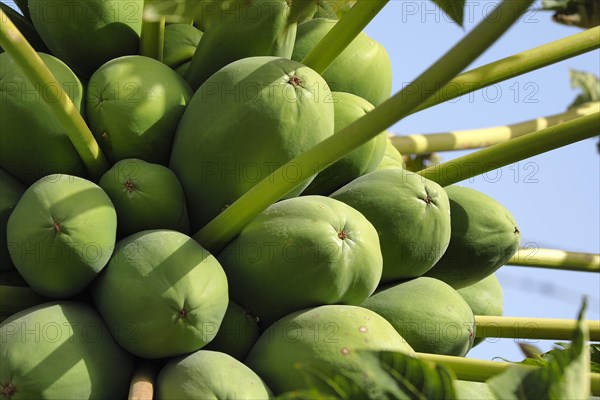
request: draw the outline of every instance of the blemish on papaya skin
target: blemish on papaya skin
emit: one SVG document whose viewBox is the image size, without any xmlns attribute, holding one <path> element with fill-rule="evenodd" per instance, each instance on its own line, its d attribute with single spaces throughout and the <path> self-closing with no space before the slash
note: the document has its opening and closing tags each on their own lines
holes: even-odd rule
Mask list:
<svg viewBox="0 0 600 400">
<path fill-rule="evenodd" d="M 367 333 L 368 332 L 368 328 L 364 326 L 362 326 L 359 328 L 359 332 L 363 333 Z"/>
<path fill-rule="evenodd" d="M 346 355 L 350 354 L 350 350 L 347 348 L 345 347 L 341 349 L 341 353 L 344 355 Z"/>
</svg>

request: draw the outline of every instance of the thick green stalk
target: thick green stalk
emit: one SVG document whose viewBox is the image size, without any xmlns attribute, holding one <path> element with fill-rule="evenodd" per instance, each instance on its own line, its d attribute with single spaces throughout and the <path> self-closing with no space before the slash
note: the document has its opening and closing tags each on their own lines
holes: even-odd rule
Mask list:
<svg viewBox="0 0 600 400">
<path fill-rule="evenodd" d="M 444 86 L 433 96 L 413 110 L 413 114 L 417 112 L 488 86 L 579 55 L 600 48 L 600 27 L 595 27 L 568 37 L 551 42 L 485 65 L 461 74 Z"/>
<path fill-rule="evenodd" d="M 509 125 L 443 133 L 425 134 L 415 134 L 400 136 L 394 135 L 389 138 L 402 155 L 415 154 L 430 154 L 428 153 L 487 147 L 552 126 L 583 116 L 600 111 L 600 102 L 591 102 L 569 110 L 565 112 Z"/>
<path fill-rule="evenodd" d="M 162 62 L 164 51 L 164 34 L 166 19 L 165 17 L 161 17 L 158 21 L 152 21 L 144 20 L 142 26 L 140 45 L 140 55 L 152 58 Z"/>
<path fill-rule="evenodd" d="M 451 369 L 459 380 L 465 380 L 479 382 L 484 382 L 494 376 L 504 372 L 507 368 L 512 367 L 527 368 L 532 370 L 539 367 L 527 365 L 504 362 L 491 361 L 468 358 L 434 354 L 422 353 L 416 353 L 417 358 L 441 364 Z M 591 387 L 591 391 L 594 396 L 600 395 L 600 374 L 596 373 L 590 373 Z"/>
<path fill-rule="evenodd" d="M 505 265 L 521 266 L 541 268 L 547 268 L 573 271 L 592 272 L 600 272 L 600 254 L 573 252 L 569 252 L 555 249 L 535 248 L 520 248 L 517 252 Z"/>
<path fill-rule="evenodd" d="M 22 70 L 27 78 L 31 82 L 54 115 L 64 128 L 75 149 L 78 153 L 86 167 L 92 179 L 98 180 L 108 168 L 108 164 L 95 139 L 87 125 L 68 95 L 39 56 L 9 19 L 4 12 L 0 10 L 0 44 Z M 50 87 L 54 90 L 43 90 Z"/>
<path fill-rule="evenodd" d="M 232 239 L 257 215 L 315 173 L 325 168 L 406 116 L 433 92 L 412 91 L 411 85 L 420 88 L 442 86 L 472 62 L 505 32 L 531 4 L 533 0 L 505 0 L 497 7 L 497 11 L 490 14 L 469 34 L 421 75 L 409 86 L 342 130 L 282 166 L 256 185 L 194 235 L 194 239 L 211 251 L 218 252 Z M 294 179 L 290 179 L 290 170 L 298 173 Z"/>
<path fill-rule="evenodd" d="M 302 61 L 304 65 L 308 66 L 322 75 L 329 66 L 343 51 L 364 29 L 369 23 L 390 0 L 359 0 L 333 27 L 323 38 L 305 57 Z"/>
<path fill-rule="evenodd" d="M 434 181 L 444 187 L 530 157 L 598 135 L 600 112 L 591 114 L 513 139 L 507 142 L 498 144 L 446 162 L 432 166 L 417 173 L 426 178 Z"/>
<path fill-rule="evenodd" d="M 495 316 L 485 316 L 475 315 L 476 329 L 476 337 L 487 338 L 485 337 L 501 338 L 530 339 L 565 340 L 571 340 L 574 332 L 577 327 L 578 320 L 546 318 L 515 317 Z M 596 320 L 589 320 L 584 322 L 589 330 L 589 340 L 596 341 L 600 340 L 600 321 Z"/>
</svg>

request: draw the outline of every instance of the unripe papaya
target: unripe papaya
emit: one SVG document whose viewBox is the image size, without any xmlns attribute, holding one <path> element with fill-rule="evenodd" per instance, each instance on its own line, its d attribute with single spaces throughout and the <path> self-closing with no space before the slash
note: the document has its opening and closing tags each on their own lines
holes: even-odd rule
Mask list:
<svg viewBox="0 0 600 400">
<path fill-rule="evenodd" d="M 43 303 L 15 314 L 0 324 L 0 389 L 0 396 L 4 399 L 110 399 L 126 398 L 133 371 L 134 362 L 133 357 L 116 344 L 104 322 L 93 308 L 81 303 L 65 301 L 59 302 Z"/>
<path fill-rule="evenodd" d="M 362 32 L 348 46 L 331 64 L 323 73 L 323 77 L 328 84 L 332 91 L 351 93 L 361 97 L 376 106 L 390 97 L 392 88 L 392 69 L 391 62 L 385 48 Z M 291 59 L 301 61 L 333 27 L 337 21 L 332 19 L 316 18 L 299 25 L 293 52 Z"/>
<path fill-rule="evenodd" d="M 183 400 L 206 399 L 244 399 L 267 400 L 273 397 L 270 390 L 258 375 L 240 361 L 224 353 L 205 350 L 200 350 L 191 354 L 172 359 L 161 369 L 156 382 L 157 399 L 174 399 Z"/>
<path fill-rule="evenodd" d="M 360 350 L 385 351 L 395 351 L 413 355 L 414 351 L 389 323 L 381 316 L 365 308 L 348 305 L 326 305 L 296 312 L 281 319 L 265 330 L 246 358 L 245 363 L 261 377 L 276 395 L 284 392 L 306 388 L 307 384 L 300 369 L 295 366 L 301 363 L 325 367 L 334 370 L 361 371 L 361 359 L 359 354 Z"/>
<path fill-rule="evenodd" d="M 442 280 L 457 289 L 473 284 L 489 276 L 508 261 L 517 251 L 520 241 L 520 232 L 512 215 L 505 207 L 492 198 L 476 190 L 465 187 L 452 185 L 444 188 L 450 200 L 451 218 L 451 239 L 448 248 L 442 257 L 426 275 Z"/>
<path fill-rule="evenodd" d="M 386 133 L 383 132 L 349 153 L 332 165 L 318 173 L 316 177 L 305 190 L 303 194 L 308 195 L 312 194 L 327 195 L 356 178 L 374 170 L 381 161 L 386 147 Z M 334 130 L 336 134 L 344 128 L 363 116 L 374 108 L 369 102 L 351 93 L 339 92 L 332 92 L 332 97 L 334 104 Z"/>
<path fill-rule="evenodd" d="M 88 78 L 104 63 L 119 56 L 137 54 L 139 49 L 139 39 L 142 23 L 143 0 L 122 1 L 118 0 L 81 0 L 50 2 L 43 0 L 29 0 L 29 10 L 33 24 L 49 49 L 81 76 Z"/>
<path fill-rule="evenodd" d="M 321 77 L 311 69 L 294 61 L 273 57 L 252 57 L 231 63 L 210 77 L 193 96 L 177 128 L 170 163 L 170 167 L 180 179 L 186 196 L 192 231 L 197 231 L 257 183 L 286 162 L 307 150 L 334 133 L 334 114 L 330 91 Z M 297 179 L 299 172 L 296 165 L 279 171 L 287 181 Z M 284 197 L 295 197 L 311 182 L 298 181 L 297 188 Z"/>
<path fill-rule="evenodd" d="M 106 270 L 93 285 L 92 294 L 96 306 L 118 343 L 131 353 L 144 358 L 159 358 L 175 356 L 198 350 L 212 340 L 217 332 L 226 310 L 228 301 L 227 279 L 223 270 L 215 258 L 191 238 L 179 232 L 167 230 L 150 230 L 137 233 L 119 241 Z"/>
<path fill-rule="evenodd" d="M 120 57 L 104 64 L 92 75 L 87 86 L 87 114 L 91 130 L 107 158 L 113 163 L 126 158 L 138 158 L 148 162 L 166 165 L 169 160 L 172 140 L 178 123 L 192 95 L 191 90 L 185 81 L 178 74 L 162 63 L 151 58 L 137 55 Z"/>
<path fill-rule="evenodd" d="M 418 277 L 431 268 L 440 258 L 446 249 L 450 238 L 450 216 L 448 198 L 444 190 L 436 183 L 411 172 L 400 169 L 387 169 L 369 173 L 358 178 L 333 193 L 331 197 L 346 203 L 360 212 L 374 225 L 379 236 L 383 258 L 383 272 L 381 282 L 386 283 Z"/>
<path fill-rule="evenodd" d="M 401 154 L 392 143 L 388 137 L 384 154 L 380 162 L 374 170 L 393 169 L 405 169 L 405 162 Z"/>
<path fill-rule="evenodd" d="M 22 195 L 26 189 L 25 185 L 24 185 L 0 168 L 0 272 L 15 268 L 10 257 L 7 245 L 7 236 L 6 229 L 9 217 Z"/>
<path fill-rule="evenodd" d="M 163 62 L 171 68 L 179 73 L 182 77 L 186 75 L 179 72 L 180 68 L 185 67 L 185 69 L 189 68 L 189 65 L 203 33 L 199 30 L 190 24 L 177 23 L 166 25 L 164 35 L 164 49 Z"/>
<path fill-rule="evenodd" d="M 20 199 L 9 218 L 7 229 L 8 248 L 12 261 L 19 272 L 33 289 L 42 295 L 54 298 L 66 298 L 80 293 L 106 265 L 113 251 L 116 238 L 116 213 L 112 202 L 103 190 L 92 182 L 75 176 L 56 174 L 41 179 L 29 187 Z"/>
<path fill-rule="evenodd" d="M 1 53 L 0 58 L 0 84 L 2 88 L 0 120 L 0 167 L 17 179 L 28 185 L 47 175 L 55 173 L 63 173 L 86 177 L 86 170 L 79 156 L 61 125 L 45 102 L 49 92 L 55 93 L 58 88 L 51 86 L 41 88 L 41 94 L 37 92 L 22 70 L 7 53 Z M 70 98 L 77 109 L 83 112 L 83 86 L 75 74 L 60 60 L 50 55 L 38 53 L 41 58 Z"/>
<path fill-rule="evenodd" d="M 110 197 L 115 207 L 118 221 L 117 229 L 120 237 L 122 237 L 145 230 L 154 229 L 173 229 L 187 234 L 189 230 L 189 222 L 183 189 L 174 173 L 165 166 L 150 163 L 137 159 L 124 159 L 112 166 L 100 179 L 99 185 Z"/>
<path fill-rule="evenodd" d="M 10 270 L 0 272 L 0 322 L 13 314 L 33 306 L 49 301 L 49 299 L 39 295 L 32 289 L 18 272 L 14 268 Z"/>
<path fill-rule="evenodd" d="M 458 356 L 464 356 L 471 349 L 475 335 L 475 322 L 473 312 L 463 298 L 450 286 L 443 282 L 436 279 L 425 277 L 420 277 L 408 281 L 383 287 L 361 304 L 361 306 L 370 309 L 385 318 L 402 336 L 413 349 L 418 352 Z"/>
<path fill-rule="evenodd" d="M 381 276 L 382 261 L 377 231 L 363 215 L 340 201 L 321 196 L 304 196 L 275 203 L 249 223 L 242 231 L 217 257 L 228 275 L 232 298 L 262 321 L 271 322 L 299 309 L 325 304 L 359 304 L 375 291 Z"/>
</svg>

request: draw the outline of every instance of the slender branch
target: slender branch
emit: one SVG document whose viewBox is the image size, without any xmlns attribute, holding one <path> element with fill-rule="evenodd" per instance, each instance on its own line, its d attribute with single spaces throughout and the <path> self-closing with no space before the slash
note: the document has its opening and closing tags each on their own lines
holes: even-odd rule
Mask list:
<svg viewBox="0 0 600 400">
<path fill-rule="evenodd" d="M 597 112 L 526 135 L 472 153 L 425 169 L 418 172 L 421 176 L 434 181 L 444 187 L 530 157 L 574 143 L 598 135 L 598 124 L 600 113 Z"/>
<path fill-rule="evenodd" d="M 390 136 L 392 143 L 401 154 L 426 154 L 438 152 L 486 147 L 503 142 L 564 122 L 600 111 L 600 102 L 591 102 L 576 108 L 571 109 L 565 112 L 509 125 L 467 130 L 428 134 L 394 135 Z"/>
<path fill-rule="evenodd" d="M 194 239 L 210 251 L 214 253 L 218 252 L 233 238 L 257 215 L 315 173 L 315 166 L 322 170 L 406 116 L 417 106 L 427 98 L 409 88 L 401 91 L 347 127 L 280 167 L 252 188 L 194 235 Z M 480 55 L 508 29 L 531 4 L 533 0 L 505 0 L 469 34 L 411 84 L 417 87 L 439 87 L 454 77 Z M 284 173 L 291 167 L 298 172 L 296 179 L 290 179 L 289 174 Z"/>
<path fill-rule="evenodd" d="M 303 64 L 310 67 L 321 75 L 329 66 L 343 51 L 364 29 L 369 23 L 390 0 L 359 0 L 332 28 L 323 38 L 305 57 L 302 61 Z"/>
<path fill-rule="evenodd" d="M 571 340 L 574 332 L 577 327 L 578 320 L 565 319 L 543 318 L 517 317 L 491 316 L 483 316 L 475 315 L 476 331 L 476 337 L 486 338 L 487 337 L 499 338 L 532 339 Z M 589 340 L 596 341 L 600 340 L 600 321 L 596 320 L 589 320 L 584 322 L 589 330 Z"/>
<path fill-rule="evenodd" d="M 514 256 L 508 261 L 506 265 L 522 266 L 531 267 L 557 269 L 573 271 L 592 272 L 600 272 L 600 254 L 587 253 L 569 252 L 555 249 L 533 248 L 520 248 Z"/>
<path fill-rule="evenodd" d="M 128 400 L 152 400 L 154 397 L 154 381 L 157 371 L 156 367 L 148 361 L 140 361 L 134 372 L 129 391 Z"/>
<path fill-rule="evenodd" d="M 164 35 L 166 19 L 163 15 L 158 21 L 152 21 L 144 20 L 142 26 L 140 42 L 140 55 L 153 58 L 159 61 L 163 62 L 164 46 Z"/>
<path fill-rule="evenodd" d="M 600 27 L 596 27 L 525 51 L 485 65 L 466 72 L 458 76 L 440 89 L 436 94 L 413 110 L 414 113 L 491 85 L 576 56 L 600 48 Z"/>
<path fill-rule="evenodd" d="M 108 164 L 95 139 L 80 113 L 68 95 L 36 52 L 17 29 L 4 12 L 0 10 L 0 44 L 22 70 L 27 78 L 33 85 L 54 115 L 63 126 L 70 140 L 86 167 L 92 179 L 98 180 L 108 168 Z M 43 90 L 50 87 L 54 90 Z"/>
</svg>

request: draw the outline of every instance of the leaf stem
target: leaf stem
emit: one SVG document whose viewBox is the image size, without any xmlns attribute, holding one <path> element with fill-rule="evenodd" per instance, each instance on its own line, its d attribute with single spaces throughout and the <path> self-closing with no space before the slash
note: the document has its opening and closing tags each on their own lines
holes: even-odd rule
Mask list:
<svg viewBox="0 0 600 400">
<path fill-rule="evenodd" d="M 369 23 L 390 0 L 358 0 L 356 4 L 345 14 L 341 18 L 313 49 L 308 53 L 302 61 L 303 64 L 311 68 L 322 75 L 330 65 L 343 51 L 364 29 Z"/>
<path fill-rule="evenodd" d="M 162 62 L 163 61 L 164 47 L 164 35 L 166 19 L 163 15 L 158 21 L 143 20 L 140 41 L 140 55 L 152 58 Z"/>
<path fill-rule="evenodd" d="M 211 252 L 217 253 L 242 230 L 247 223 L 302 182 L 325 168 L 406 116 L 417 106 L 435 92 L 415 91 L 410 87 L 404 89 L 362 117 L 339 132 L 283 165 L 257 184 L 194 235 L 194 239 Z M 459 73 L 498 39 L 531 4 L 533 0 L 505 0 L 491 13 L 469 34 L 415 80 L 411 85 L 421 88 L 428 87 L 440 87 Z M 294 179 L 290 179 L 289 168 L 299 172 Z"/>
<path fill-rule="evenodd" d="M 130 386 L 130 392 L 129 390 L 128 400 L 150 400 L 154 398 L 154 381 L 157 371 L 156 367 L 148 361 L 140 361 L 134 372 Z"/>
<path fill-rule="evenodd" d="M 108 164 L 95 139 L 80 113 L 77 109 L 68 95 L 39 56 L 10 20 L 4 12 L 0 10 L 0 44 L 22 70 L 27 78 L 31 82 L 46 104 L 64 128 L 66 133 L 86 167 L 92 179 L 98 180 L 108 168 Z M 46 88 L 52 88 L 52 90 L 43 90 Z"/>
<path fill-rule="evenodd" d="M 556 269 L 573 271 L 592 272 L 600 273 L 600 255 L 591 253 L 568 252 L 563 250 L 539 248 L 520 248 L 517 252 L 506 264 L 507 265 Z"/>
<path fill-rule="evenodd" d="M 487 338 L 487 337 L 500 338 L 529 339 L 571 340 L 577 325 L 578 321 L 569 319 L 540 318 L 522 317 L 490 316 L 483 316 L 475 315 L 476 329 L 476 337 Z M 590 340 L 595 341 L 600 340 L 600 321 L 596 320 L 584 321 L 584 325 L 588 327 Z"/>
<path fill-rule="evenodd" d="M 423 177 L 434 181 L 444 187 L 461 181 L 533 156 L 571 144 L 598 135 L 598 124 L 600 112 L 591 114 L 519 137 L 515 138 L 449 161 L 444 163 L 438 164 L 417 172 Z"/>
<path fill-rule="evenodd" d="M 481 148 L 504 142 L 551 126 L 600 111 L 600 102 L 590 102 L 562 113 L 534 119 L 514 124 L 476 129 L 428 134 L 394 135 L 390 136 L 392 143 L 401 154 L 426 154 L 437 152 Z"/>
</svg>

